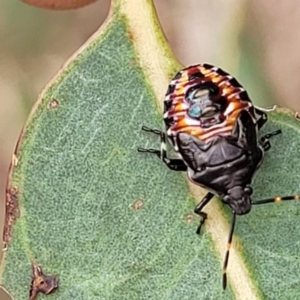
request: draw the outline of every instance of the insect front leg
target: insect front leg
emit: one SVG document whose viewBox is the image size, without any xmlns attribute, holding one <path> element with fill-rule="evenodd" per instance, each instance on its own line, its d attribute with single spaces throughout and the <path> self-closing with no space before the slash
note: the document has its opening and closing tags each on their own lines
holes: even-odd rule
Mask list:
<svg viewBox="0 0 300 300">
<path fill-rule="evenodd" d="M 138 152 L 142 152 L 155 154 L 156 155 L 166 164 L 169 169 L 176 171 L 187 171 L 187 167 L 182 159 L 172 159 L 168 158 L 167 153 L 166 138 L 166 134 L 163 132 L 159 130 L 149 128 L 143 125 L 142 130 L 149 132 L 159 135 L 161 140 L 161 148 L 160 150 L 156 149 L 149 148 L 149 149 L 142 148 L 138 148 Z"/>
<path fill-rule="evenodd" d="M 197 234 L 200 234 L 201 228 L 207 218 L 207 213 L 203 212 L 202 209 L 207 205 L 214 195 L 213 193 L 208 192 L 205 196 L 197 205 L 194 210 L 195 213 L 200 216 L 200 223 L 196 231 Z"/>
<path fill-rule="evenodd" d="M 269 112 L 274 111 L 277 107 L 276 105 L 271 108 L 267 108 L 255 107 L 255 112 L 257 115 L 258 116 L 257 121 L 258 130 L 260 130 L 262 126 L 266 123 L 268 118 L 266 113 Z M 265 135 L 260 139 L 260 143 L 262 146 L 265 152 L 269 150 L 271 147 L 271 145 L 269 141 L 269 138 L 272 136 L 282 133 L 281 130 L 278 130 L 271 133 Z"/>
</svg>

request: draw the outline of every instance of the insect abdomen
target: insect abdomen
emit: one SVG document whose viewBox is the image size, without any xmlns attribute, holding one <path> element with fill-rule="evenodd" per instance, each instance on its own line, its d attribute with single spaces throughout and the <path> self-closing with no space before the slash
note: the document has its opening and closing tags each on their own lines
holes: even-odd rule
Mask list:
<svg viewBox="0 0 300 300">
<path fill-rule="evenodd" d="M 189 67 L 177 73 L 171 82 L 167 91 L 164 104 L 164 120 L 166 127 L 168 136 L 172 142 L 176 150 L 178 150 L 175 137 L 180 132 L 188 133 L 205 142 L 212 140 L 217 136 L 229 136 L 241 111 L 246 109 L 253 117 L 254 122 L 255 120 L 252 103 L 243 87 L 231 76 L 219 68 L 204 64 Z"/>
</svg>

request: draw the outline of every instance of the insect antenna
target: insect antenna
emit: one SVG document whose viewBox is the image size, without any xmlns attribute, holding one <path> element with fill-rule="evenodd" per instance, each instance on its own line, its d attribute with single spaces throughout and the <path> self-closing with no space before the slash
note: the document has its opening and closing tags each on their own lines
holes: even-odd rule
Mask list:
<svg viewBox="0 0 300 300">
<path fill-rule="evenodd" d="M 231 223 L 230 231 L 229 233 L 228 240 L 227 249 L 224 261 L 223 268 L 223 283 L 222 281 L 223 288 L 225 291 L 227 284 L 227 276 L 226 272 L 229 258 L 230 249 L 231 247 L 234 230 L 236 218 L 236 215 L 234 211 L 233 213 Z"/>
<path fill-rule="evenodd" d="M 295 200 L 299 200 L 300 198 L 300 196 L 298 195 L 292 195 L 290 196 L 278 197 L 266 199 L 256 201 L 252 201 L 251 204 L 253 205 L 257 205 L 271 203 L 277 203 L 283 201 Z"/>
</svg>

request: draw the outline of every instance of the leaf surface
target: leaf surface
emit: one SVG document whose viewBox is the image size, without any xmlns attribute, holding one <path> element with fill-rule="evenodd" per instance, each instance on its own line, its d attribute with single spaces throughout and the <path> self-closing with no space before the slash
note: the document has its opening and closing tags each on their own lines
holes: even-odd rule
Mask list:
<svg viewBox="0 0 300 300">
<path fill-rule="evenodd" d="M 74 58 L 43 94 L 24 130 L 17 150 L 18 164 L 13 168 L 8 189 L 15 192 L 20 214 L 12 228 L 12 233 L 2 270 L 2 283 L 15 299 L 28 299 L 29 288 L 31 281 L 31 261 L 38 262 L 46 273 L 59 276 L 59 289 L 46 299 L 200 299 L 219 299 L 233 299 L 230 290 L 224 294 L 220 287 L 220 263 L 209 236 L 204 233 L 201 237 L 194 234 L 199 220 L 191 216 L 195 202 L 182 175 L 171 172 L 155 157 L 137 153 L 137 146 L 147 146 L 160 147 L 157 138 L 141 131 L 142 124 L 161 129 L 161 117 L 151 85 L 140 65 L 139 57 L 134 48 L 126 17 L 118 4 L 101 33 L 90 41 L 89 45 Z M 47 298 L 40 294 L 39 299 Z"/>
<path fill-rule="evenodd" d="M 194 200 L 184 175 L 168 170 L 156 157 L 136 152 L 138 146 L 160 148 L 158 137 L 141 131 L 142 125 L 162 129 L 160 105 L 169 80 L 181 67 L 172 57 L 157 23 L 150 1 L 135 1 L 130 12 L 128 2 L 115 0 L 107 22 L 68 63 L 41 95 L 24 129 L 17 147 L 10 174 L 7 192 L 7 219 L 4 239 L 9 246 L 2 264 L 1 282 L 15 299 L 28 299 L 32 273 L 31 262 L 39 263 L 47 274 L 56 275 L 59 279 L 59 289 L 49 296 L 39 295 L 39 299 L 150 299 L 255 299 L 259 297 L 263 299 L 296 299 L 299 292 L 299 264 L 298 219 L 300 203 L 292 202 L 253 207 L 251 213 L 238 219 L 232 254 L 229 263 L 229 287 L 224 293 L 221 288 L 221 268 L 226 245 L 230 212 L 219 204 L 216 198 L 206 210 L 210 214 L 201 236 L 195 234 L 199 219 L 193 215 L 194 205 L 201 198 L 193 189 Z M 259 199 L 296 193 L 300 191 L 298 176 L 299 123 L 290 112 L 279 110 L 270 114 L 270 120 L 260 133 L 262 134 L 282 128 L 282 135 L 271 138 L 272 149 L 267 153 L 254 181 L 254 198 Z M 135 20 L 140 14 L 141 24 L 133 26 Z M 239 268 L 247 267 L 244 279 Z M 145 16 L 138 13 L 138 8 L 145 12 Z M 243 260 L 234 260 L 235 255 Z"/>
<path fill-rule="evenodd" d="M 252 279 L 256 284 L 262 299 L 297 299 L 300 291 L 299 287 L 300 269 L 299 255 L 300 251 L 299 221 L 300 207 L 299 201 L 289 201 L 277 203 L 254 206 L 249 214 L 238 220 L 237 235 L 240 242 L 240 250 L 250 271 Z M 269 114 L 270 120 L 260 134 L 264 134 L 282 128 L 282 134 L 271 138 L 272 147 L 265 155 L 265 159 L 254 180 L 254 193 L 253 198 L 257 200 L 281 196 L 299 194 L 300 188 L 298 171 L 300 142 L 299 143 L 300 123 L 291 112 L 280 108 L 276 113 Z"/>
</svg>

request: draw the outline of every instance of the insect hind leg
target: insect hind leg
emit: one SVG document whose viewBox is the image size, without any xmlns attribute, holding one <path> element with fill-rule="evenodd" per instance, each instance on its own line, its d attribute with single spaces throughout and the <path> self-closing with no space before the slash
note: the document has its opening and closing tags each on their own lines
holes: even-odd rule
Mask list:
<svg viewBox="0 0 300 300">
<path fill-rule="evenodd" d="M 166 138 L 166 134 L 160 130 L 154 129 L 148 128 L 150 127 L 143 126 L 142 129 L 143 130 L 147 132 L 150 132 L 160 136 L 161 142 L 161 146 L 160 150 L 151 148 L 147 149 L 139 147 L 137 150 L 139 151 L 137 152 L 142 152 L 154 154 L 158 156 L 167 166 L 170 169 L 176 171 L 187 171 L 187 167 L 182 159 L 172 159 L 168 158 L 167 153 Z"/>
<path fill-rule="evenodd" d="M 200 234 L 201 228 L 207 218 L 207 213 L 203 212 L 202 209 L 207 205 L 214 195 L 213 193 L 208 192 L 204 197 L 197 205 L 194 210 L 194 213 L 200 216 L 200 223 L 196 231 L 197 234 Z"/>
</svg>

